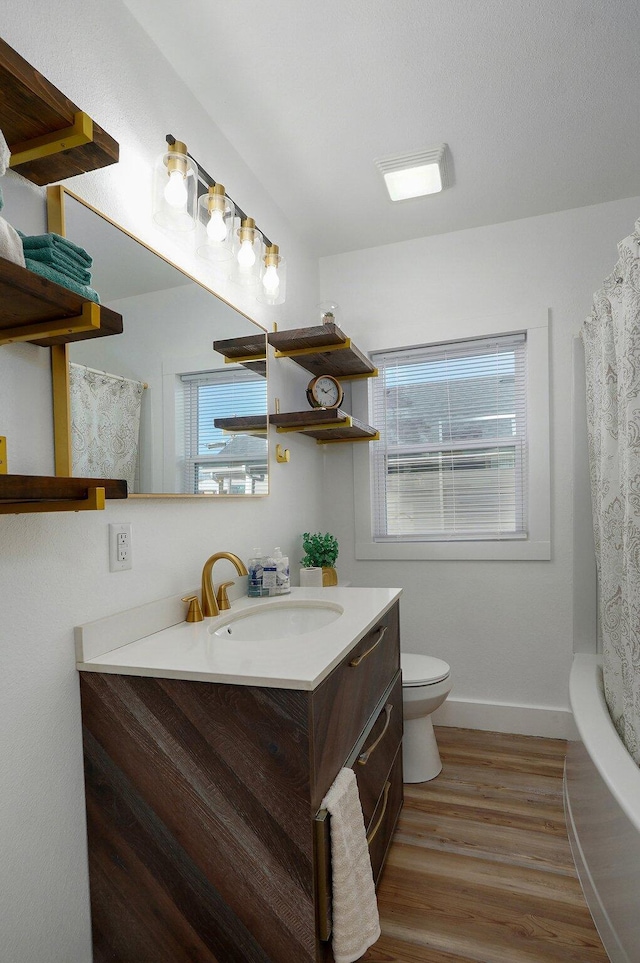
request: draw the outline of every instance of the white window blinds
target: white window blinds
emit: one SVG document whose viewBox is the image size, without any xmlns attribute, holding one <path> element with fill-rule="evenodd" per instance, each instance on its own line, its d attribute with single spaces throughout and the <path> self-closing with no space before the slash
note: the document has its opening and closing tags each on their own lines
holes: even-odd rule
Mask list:
<svg viewBox="0 0 640 963">
<path fill-rule="evenodd" d="M 526 489 L 526 334 L 512 335 L 373 353 L 372 359 L 380 374 L 372 383 L 372 422 L 380 432 L 380 441 L 370 445 L 372 492 L 373 536 L 375 541 L 482 540 L 526 537 L 527 494 Z"/>
<path fill-rule="evenodd" d="M 246 434 L 230 434 L 214 424 L 215 419 L 267 414 L 266 380 L 250 371 L 234 368 L 229 370 L 220 370 L 181 375 L 182 393 L 177 413 L 177 423 L 183 435 L 185 490 L 190 493 L 225 494 L 264 494 L 267 490 L 267 439 Z"/>
</svg>

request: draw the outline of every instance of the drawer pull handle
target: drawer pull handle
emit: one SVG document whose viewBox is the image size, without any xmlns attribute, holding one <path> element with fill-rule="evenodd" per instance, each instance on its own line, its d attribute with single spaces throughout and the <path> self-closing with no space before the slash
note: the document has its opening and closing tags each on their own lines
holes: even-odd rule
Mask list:
<svg viewBox="0 0 640 963">
<path fill-rule="evenodd" d="M 350 667 L 356 667 L 373 652 L 382 640 L 387 629 L 387 625 L 380 628 L 378 637 L 376 641 L 366 652 L 350 661 Z"/>
<path fill-rule="evenodd" d="M 386 719 L 384 727 L 378 738 L 375 741 L 369 748 L 361 753 L 358 758 L 358 763 L 363 766 L 367 764 L 368 760 L 384 737 L 386 733 L 390 723 L 391 714 L 393 707 L 392 703 L 387 703 L 385 707 Z"/>
<path fill-rule="evenodd" d="M 391 788 L 391 782 L 389 781 L 385 784 L 384 791 L 384 799 L 382 811 L 378 820 L 375 826 L 369 834 L 367 834 L 367 844 L 371 845 L 383 821 L 386 812 L 390 788 Z"/>
</svg>

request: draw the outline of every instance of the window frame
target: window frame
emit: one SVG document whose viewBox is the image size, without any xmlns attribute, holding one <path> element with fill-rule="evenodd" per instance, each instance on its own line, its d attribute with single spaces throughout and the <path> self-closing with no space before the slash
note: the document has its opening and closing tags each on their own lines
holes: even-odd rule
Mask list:
<svg viewBox="0 0 640 963">
<path fill-rule="evenodd" d="M 526 389 L 528 450 L 527 477 L 528 533 L 526 537 L 489 539 L 479 536 L 471 540 L 421 541 L 415 540 L 373 541 L 372 482 L 368 445 L 356 445 L 353 452 L 354 473 L 355 556 L 359 560 L 549 560 L 551 556 L 550 525 L 549 376 L 549 330 L 548 309 L 535 318 L 517 318 L 512 315 L 502 321 L 490 318 L 430 323 L 428 345 L 525 332 L 527 341 L 527 382 Z M 352 390 L 354 415 L 370 422 L 372 385 L 363 382 L 354 382 Z"/>
<path fill-rule="evenodd" d="M 182 392 L 184 417 L 180 432 L 183 446 L 182 461 L 182 472 L 185 488 L 189 489 L 188 494 L 226 497 L 252 496 L 268 494 L 243 491 L 197 491 L 200 471 L 215 470 L 217 463 L 217 451 L 210 454 L 199 453 L 200 432 L 199 419 L 199 388 L 208 386 L 229 384 L 234 387 L 242 383 L 251 383 L 262 384 L 262 380 L 249 370 L 234 368 L 226 370 L 221 368 L 212 368 L 205 371 L 187 372 L 176 375 L 178 391 Z M 265 477 L 268 478 L 269 462 L 268 439 L 265 434 Z M 265 393 L 265 417 L 268 412 L 268 400 Z M 233 466 L 229 473 L 229 484 L 232 485 Z M 243 477 L 252 479 L 251 472 L 245 472 Z"/>
</svg>

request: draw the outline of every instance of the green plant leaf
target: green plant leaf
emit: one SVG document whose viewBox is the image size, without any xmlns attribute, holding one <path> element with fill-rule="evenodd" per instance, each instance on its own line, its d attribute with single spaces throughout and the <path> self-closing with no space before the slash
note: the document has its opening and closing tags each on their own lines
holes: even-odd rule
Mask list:
<svg viewBox="0 0 640 963">
<path fill-rule="evenodd" d="M 333 567 L 338 556 L 339 548 L 337 539 L 329 533 L 311 533 L 305 532 L 302 536 L 302 543 L 305 554 L 301 561 L 302 567 Z"/>
</svg>

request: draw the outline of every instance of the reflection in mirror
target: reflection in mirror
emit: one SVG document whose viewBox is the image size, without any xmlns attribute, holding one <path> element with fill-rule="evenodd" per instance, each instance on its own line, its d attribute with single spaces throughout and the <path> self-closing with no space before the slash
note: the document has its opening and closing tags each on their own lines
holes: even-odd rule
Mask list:
<svg viewBox="0 0 640 963">
<path fill-rule="evenodd" d="M 259 326 L 70 193 L 65 191 L 66 236 L 93 256 L 92 285 L 104 303 L 123 316 L 124 331 L 121 335 L 75 342 L 69 346 L 71 410 L 71 438 L 73 473 L 77 476 L 127 478 L 130 494 L 261 495 L 268 493 L 267 412 L 266 364 L 226 363 L 224 355 L 213 349 L 213 342 L 245 338 L 259 345 L 267 338 Z"/>
</svg>

